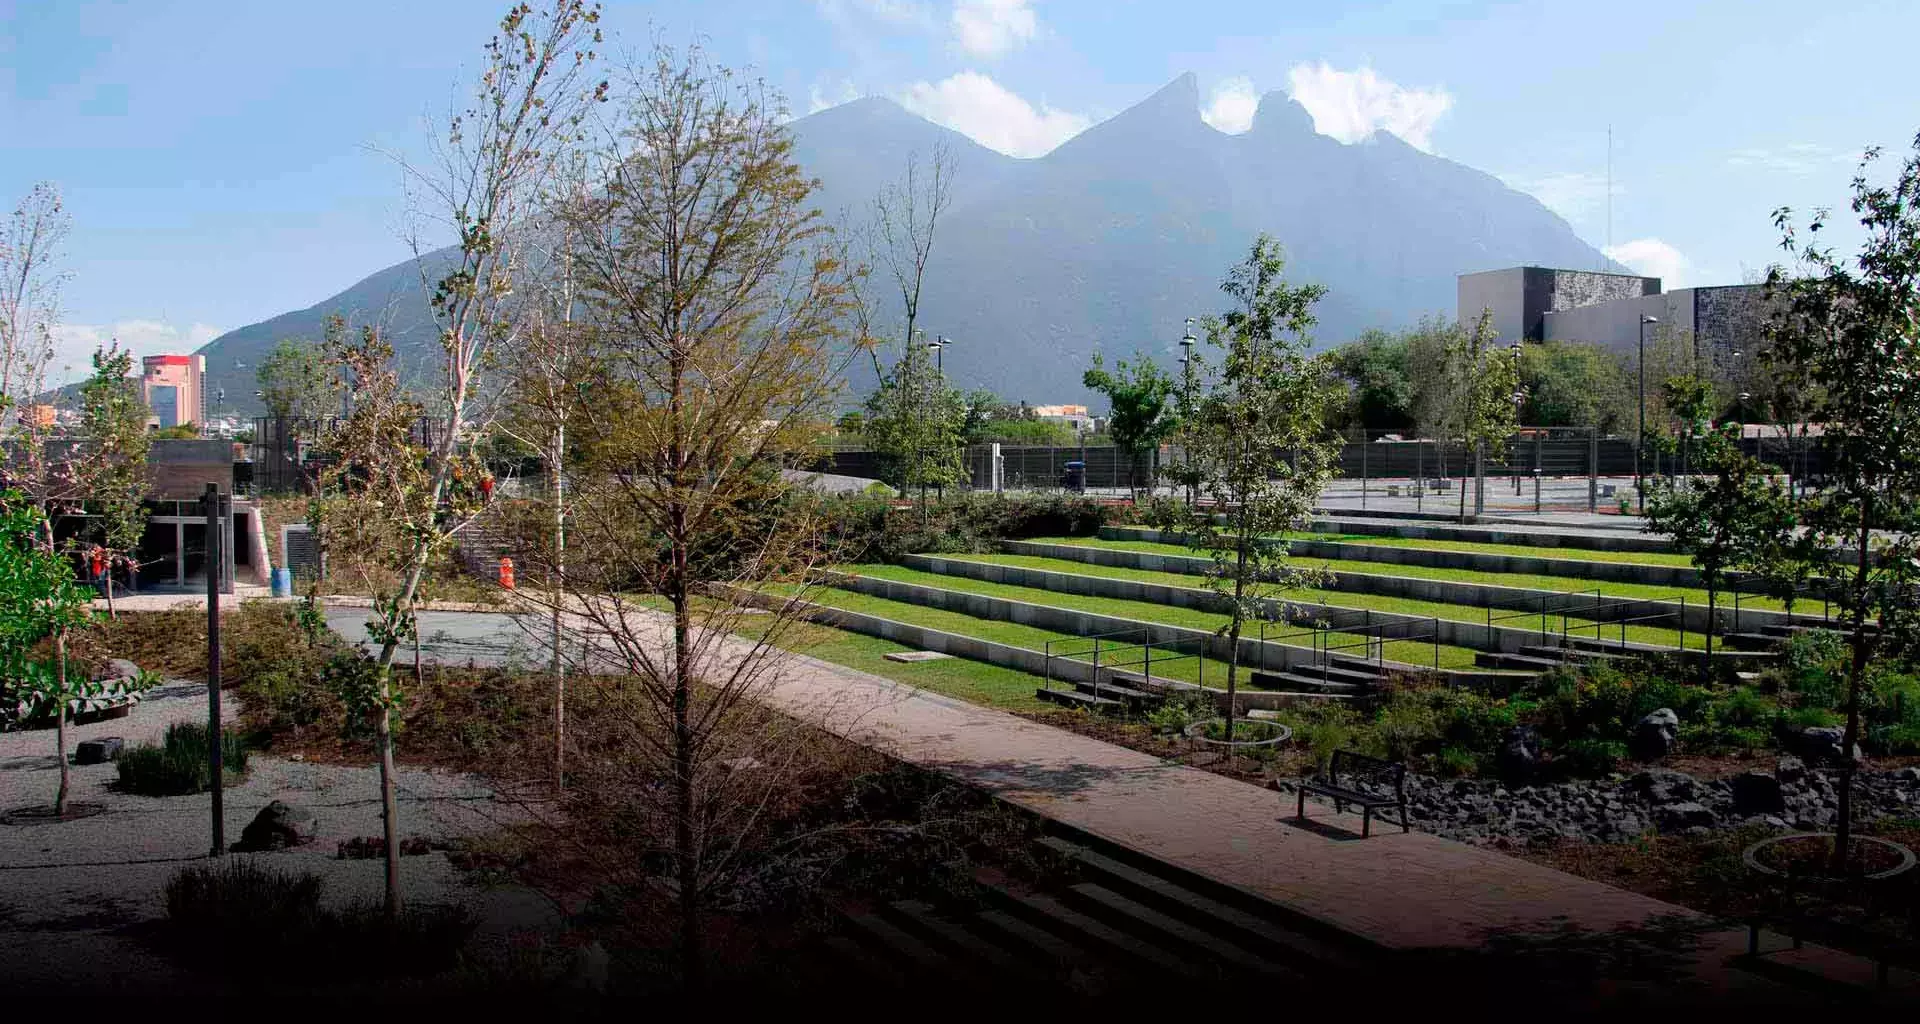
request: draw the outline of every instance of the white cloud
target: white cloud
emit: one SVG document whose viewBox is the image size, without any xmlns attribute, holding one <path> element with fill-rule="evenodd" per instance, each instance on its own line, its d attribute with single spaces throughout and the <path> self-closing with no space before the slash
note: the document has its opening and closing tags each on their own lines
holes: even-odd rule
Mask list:
<svg viewBox="0 0 1920 1024">
<path fill-rule="evenodd" d="M 1251 80 L 1245 77 L 1234 77 L 1221 82 L 1215 86 L 1202 113 L 1203 120 L 1218 130 L 1230 134 L 1240 134 L 1250 129 L 1259 105 L 1259 96 Z"/>
<path fill-rule="evenodd" d="M 1753 168 L 1791 175 L 1805 175 L 1836 166 L 1854 162 L 1857 157 L 1816 144 L 1802 143 L 1770 148 L 1746 148 L 1733 151 L 1726 159 L 1727 166 L 1739 168 Z"/>
<path fill-rule="evenodd" d="M 850 81 L 842 79 L 836 84 L 824 88 L 818 82 L 809 88 L 808 115 L 861 98 L 864 94 Z"/>
<path fill-rule="evenodd" d="M 1442 88 L 1407 88 L 1380 77 L 1369 67 L 1343 72 L 1323 62 L 1316 64 L 1296 64 L 1289 71 L 1290 95 L 1311 113 L 1317 131 L 1346 143 L 1358 141 L 1376 130 L 1387 130 L 1418 149 L 1431 152 L 1431 134 L 1437 122 L 1453 105 L 1453 97 Z"/>
<path fill-rule="evenodd" d="M 1673 246 L 1657 238 L 1650 237 L 1629 241 L 1602 250 L 1607 257 L 1625 265 L 1641 275 L 1661 278 L 1663 289 L 1670 290 L 1677 287 L 1684 287 L 1691 263 Z"/>
<path fill-rule="evenodd" d="M 989 148 L 1016 157 L 1042 156 L 1092 123 L 1088 116 L 1032 104 L 979 72 L 965 71 L 936 83 L 920 82 L 910 85 L 896 97 L 905 108 L 925 118 L 956 130 Z"/>
<path fill-rule="evenodd" d="M 183 327 L 155 320 L 128 319 L 105 325 L 63 324 L 54 328 L 54 352 L 46 376 L 48 386 L 58 386 L 84 379 L 91 371 L 91 357 L 95 350 L 115 341 L 131 352 L 136 361 L 147 355 L 191 353 L 226 332 L 211 325 L 196 323 Z"/>
<path fill-rule="evenodd" d="M 1502 180 L 1510 187 L 1533 196 L 1550 209 L 1570 221 L 1583 221 L 1600 213 L 1607 196 L 1607 180 L 1605 175 L 1588 172 L 1559 172 L 1538 176 L 1503 175 Z M 1613 196 L 1621 196 L 1625 191 L 1617 180 L 1613 185 Z"/>
<path fill-rule="evenodd" d="M 1037 17 L 1028 0 L 956 0 L 951 19 L 955 38 L 961 49 L 968 54 L 984 58 L 996 58 L 1004 55 L 1032 40 L 1038 31 Z"/>
</svg>

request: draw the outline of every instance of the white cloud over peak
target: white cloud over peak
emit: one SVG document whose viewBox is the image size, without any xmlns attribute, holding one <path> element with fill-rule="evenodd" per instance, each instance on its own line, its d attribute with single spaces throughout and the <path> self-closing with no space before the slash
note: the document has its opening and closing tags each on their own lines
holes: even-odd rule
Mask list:
<svg viewBox="0 0 1920 1024">
<path fill-rule="evenodd" d="M 1325 62 L 1314 64 L 1298 63 L 1289 70 L 1290 95 L 1311 113 L 1317 131 L 1346 143 L 1356 142 L 1377 130 L 1386 130 L 1422 151 L 1432 151 L 1431 134 L 1438 120 L 1453 107 L 1453 97 L 1442 88 L 1407 88 L 1377 75 L 1371 68 L 1363 67 L 1350 71 L 1335 69 Z"/>
<path fill-rule="evenodd" d="M 936 83 L 921 81 L 904 88 L 895 98 L 907 109 L 927 119 L 957 131 L 991 149 L 1016 157 L 1036 157 L 1044 154 L 1087 127 L 1092 120 L 1084 115 L 1050 108 L 1043 103 L 1036 106 L 979 72 L 964 71 Z"/>
<path fill-rule="evenodd" d="M 995 58 L 1003 56 L 1033 39 L 1038 31 L 1038 20 L 1029 0 L 956 0 L 951 17 L 951 23 L 956 42 L 964 53 L 983 58 Z"/>
<path fill-rule="evenodd" d="M 1516 175 L 1502 175 L 1502 179 L 1509 187 L 1531 195 L 1551 210 L 1569 221 L 1583 221 L 1601 214 L 1607 195 L 1607 180 L 1604 174 L 1577 172 L 1559 172 L 1536 176 Z M 1617 180 L 1613 185 L 1613 194 L 1618 197 L 1625 191 Z"/>
<path fill-rule="evenodd" d="M 807 114 L 812 114 L 862 98 L 864 94 L 850 81 L 842 79 L 837 83 L 823 86 L 820 82 L 810 86 Z"/>
<path fill-rule="evenodd" d="M 1257 111 L 1260 98 L 1251 80 L 1243 76 L 1226 79 L 1215 86 L 1202 113 L 1203 120 L 1216 129 L 1229 134 L 1240 134 L 1250 129 Z"/>
<path fill-rule="evenodd" d="M 1800 176 L 1854 162 L 1858 155 L 1850 155 L 1819 144 L 1801 143 L 1769 148 L 1745 148 L 1733 151 L 1726 159 L 1727 166 L 1739 168 L 1753 168 L 1791 175 Z"/>
<path fill-rule="evenodd" d="M 1684 287 L 1687 279 L 1690 263 L 1676 248 L 1658 238 L 1648 237 L 1606 247 L 1603 251 L 1606 256 L 1642 275 L 1662 278 L 1662 289 L 1670 290 L 1677 287 Z"/>
<path fill-rule="evenodd" d="M 856 18 L 898 28 L 929 30 L 937 23 L 931 6 L 923 0 L 816 0 L 815 7 L 823 17 L 837 24 L 846 25 Z"/>
<path fill-rule="evenodd" d="M 156 320 L 128 319 L 104 325 L 62 324 L 54 328 L 53 357 L 46 371 L 47 386 L 59 386 L 83 379 L 91 373 L 91 357 L 95 350 L 115 341 L 131 352 L 136 361 L 147 355 L 191 353 L 225 332 L 211 325 L 196 323 L 183 327 Z"/>
</svg>

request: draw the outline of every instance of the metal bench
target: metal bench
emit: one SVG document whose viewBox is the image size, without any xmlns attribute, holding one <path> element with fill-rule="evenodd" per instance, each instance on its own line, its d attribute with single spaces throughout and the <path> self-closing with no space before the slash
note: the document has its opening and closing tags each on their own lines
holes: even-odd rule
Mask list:
<svg viewBox="0 0 1920 1024">
<path fill-rule="evenodd" d="M 1397 807 L 1402 832 L 1410 831 L 1404 786 L 1405 765 L 1346 750 L 1335 750 L 1324 778 L 1304 778 L 1296 786 L 1296 818 L 1305 820 L 1304 802 L 1308 792 L 1331 798 L 1337 812 L 1344 812 L 1346 803 L 1361 807 L 1363 819 L 1362 837 L 1370 836 L 1371 817 L 1377 808 Z M 1390 783 L 1391 796 L 1378 789 L 1363 789 L 1353 783 L 1372 779 L 1383 788 Z"/>
</svg>

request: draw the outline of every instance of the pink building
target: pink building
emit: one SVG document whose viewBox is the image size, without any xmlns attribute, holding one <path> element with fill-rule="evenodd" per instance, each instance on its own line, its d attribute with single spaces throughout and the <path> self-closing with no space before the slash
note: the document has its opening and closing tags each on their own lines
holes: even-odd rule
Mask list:
<svg viewBox="0 0 1920 1024">
<path fill-rule="evenodd" d="M 157 428 L 167 428 L 186 423 L 205 424 L 204 387 L 205 357 L 200 355 L 156 355 L 143 358 L 142 393 L 151 414 L 151 424 Z"/>
</svg>

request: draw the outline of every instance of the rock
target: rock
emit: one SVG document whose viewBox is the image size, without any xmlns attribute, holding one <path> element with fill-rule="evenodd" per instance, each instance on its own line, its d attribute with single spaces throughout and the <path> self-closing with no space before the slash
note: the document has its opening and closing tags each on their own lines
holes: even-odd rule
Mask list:
<svg viewBox="0 0 1920 1024">
<path fill-rule="evenodd" d="M 1676 712 L 1669 708 L 1659 708 L 1642 717 L 1635 725 L 1629 738 L 1629 752 L 1634 759 L 1645 762 L 1659 760 L 1672 752 L 1677 744 L 1680 721 Z"/>
<path fill-rule="evenodd" d="M 1541 755 L 1541 742 L 1537 732 L 1532 727 L 1521 725 L 1509 729 L 1496 755 L 1496 767 L 1502 776 L 1515 779 L 1526 777 L 1536 771 Z"/>
<path fill-rule="evenodd" d="M 1775 776 L 1759 771 L 1750 771 L 1735 777 L 1732 781 L 1732 801 L 1735 815 L 1743 817 L 1762 814 L 1774 814 L 1786 811 L 1786 803 L 1780 782 Z"/>
<path fill-rule="evenodd" d="M 1655 769 L 1637 773 L 1630 781 L 1630 785 L 1655 806 L 1696 800 L 1698 793 L 1697 783 L 1690 775 L 1676 771 Z"/>
<path fill-rule="evenodd" d="M 140 671 L 135 663 L 123 658 L 113 658 L 107 660 L 105 664 L 96 671 L 93 678 L 97 681 L 119 679 L 130 680 L 136 677 Z"/>
<path fill-rule="evenodd" d="M 1844 728 L 1839 726 L 1806 727 L 1786 732 L 1787 745 L 1803 757 L 1825 761 L 1839 760 L 1843 756 Z M 1856 758 L 1862 757 L 1860 749 L 1856 743 L 1852 754 Z"/>
<path fill-rule="evenodd" d="M 1778 829 L 1784 829 L 1788 827 L 1788 823 L 1783 819 L 1777 816 L 1769 815 L 1762 819 L 1763 823 L 1771 828 Z"/>
<path fill-rule="evenodd" d="M 1659 829 L 1663 832 L 1683 831 L 1696 827 L 1712 828 L 1717 822 L 1716 816 L 1706 807 L 1694 801 L 1682 801 L 1667 804 L 1656 808 L 1655 817 Z"/>
<path fill-rule="evenodd" d="M 275 800 L 262 810 L 244 829 L 240 841 L 231 846 L 232 852 L 257 852 L 284 849 L 310 841 L 314 837 L 317 822 L 312 812 L 302 807 Z"/>
<path fill-rule="evenodd" d="M 1784 756 L 1779 758 L 1776 765 L 1775 776 L 1780 782 L 1787 784 L 1799 783 L 1805 780 L 1807 774 L 1805 764 L 1800 758 L 1792 756 Z"/>
<path fill-rule="evenodd" d="M 1899 769 L 1892 773 L 1892 778 L 1898 782 L 1910 784 L 1920 783 L 1920 769 L 1912 766 Z"/>
<path fill-rule="evenodd" d="M 78 765 L 103 764 L 117 759 L 124 746 L 124 740 L 119 737 L 100 737 L 80 742 L 77 746 L 73 762 Z"/>
</svg>

